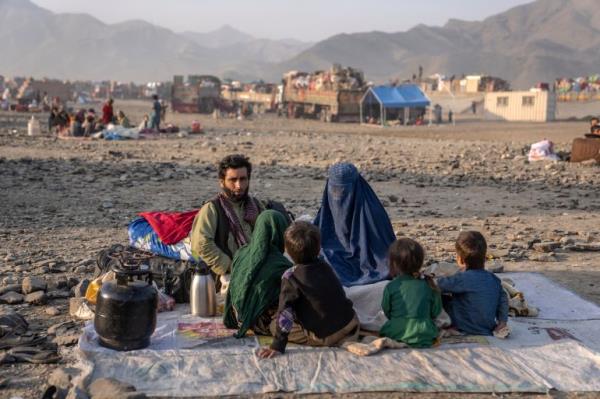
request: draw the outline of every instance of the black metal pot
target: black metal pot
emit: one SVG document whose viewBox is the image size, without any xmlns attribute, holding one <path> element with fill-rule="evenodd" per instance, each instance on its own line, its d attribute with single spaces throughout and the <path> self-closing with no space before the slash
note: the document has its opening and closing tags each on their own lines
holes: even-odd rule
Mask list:
<svg viewBox="0 0 600 399">
<path fill-rule="evenodd" d="M 149 267 L 145 264 L 130 266 L 121 262 L 120 266 L 115 264 L 112 268 L 116 275 L 117 281 L 104 283 L 98 295 L 94 323 L 96 331 L 99 336 L 99 341 L 102 346 L 121 351 L 127 351 L 146 348 L 150 343 L 150 338 L 156 328 L 158 295 L 152 284 L 152 275 Z"/>
</svg>

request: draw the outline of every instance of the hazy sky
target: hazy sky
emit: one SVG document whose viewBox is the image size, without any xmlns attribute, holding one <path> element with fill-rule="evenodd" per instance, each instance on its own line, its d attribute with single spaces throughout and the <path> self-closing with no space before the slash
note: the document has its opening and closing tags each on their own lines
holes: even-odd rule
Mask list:
<svg viewBox="0 0 600 399">
<path fill-rule="evenodd" d="M 104 0 L 100 1 L 78 0 L 33 0 L 36 4 L 55 12 L 79 12 L 88 13 L 107 23 L 119 22 L 131 19 L 141 19 L 180 32 L 186 30 L 206 32 L 227 24 L 252 35 L 263 38 L 293 38 L 309 41 L 320 40 L 335 34 L 379 30 L 389 32 L 404 31 L 420 23 L 431 25 L 442 25 L 450 18 L 479 20 L 533 0 L 503 0 L 490 2 L 481 0 L 294 0 Z"/>
</svg>

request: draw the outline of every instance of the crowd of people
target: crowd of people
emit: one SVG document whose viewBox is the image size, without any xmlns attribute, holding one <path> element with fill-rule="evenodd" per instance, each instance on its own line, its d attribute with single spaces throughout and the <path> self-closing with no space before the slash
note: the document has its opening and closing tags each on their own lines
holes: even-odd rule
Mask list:
<svg viewBox="0 0 600 399">
<path fill-rule="evenodd" d="M 101 115 L 97 115 L 95 108 L 72 110 L 68 110 L 64 105 L 57 101 L 53 102 L 50 108 L 50 113 L 48 121 L 48 129 L 51 134 L 55 134 L 61 137 L 69 136 L 76 137 L 89 137 L 106 129 L 119 126 L 125 129 L 130 129 L 135 127 L 123 110 L 115 112 L 114 107 L 114 100 L 110 98 L 102 105 Z M 137 127 L 139 131 L 160 131 L 161 121 L 164 121 L 166 110 L 166 105 L 155 95 L 153 99 L 152 111 L 151 115 L 145 115 L 142 121 Z"/>
<path fill-rule="evenodd" d="M 244 155 L 229 155 L 220 162 L 218 170 L 221 192 L 200 209 L 194 220 L 191 233 L 192 254 L 208 265 L 226 292 L 223 324 L 238 331 L 236 337 L 242 337 L 250 330 L 257 334 L 274 336 L 272 344 L 257 351 L 260 358 L 269 358 L 284 353 L 288 342 L 313 346 L 337 346 L 357 340 L 360 327 L 358 318 L 352 303 L 344 288 L 386 283 L 381 299 L 381 308 L 388 320 L 379 331 L 380 335 L 419 348 L 434 346 L 439 341 L 440 329 L 436 320 L 444 311 L 450 316 L 452 323 L 448 330 L 458 333 L 489 335 L 505 329 L 508 315 L 508 300 L 497 277 L 485 269 L 487 244 L 482 234 L 475 231 L 461 232 L 456 241 L 456 257 L 461 273 L 441 278 L 421 273 L 425 255 L 422 245 L 407 237 L 397 239 L 386 211 L 374 192 L 353 164 L 339 162 L 330 168 L 320 210 L 314 221 L 294 221 L 283 208 L 248 195 L 253 167 Z"/>
</svg>

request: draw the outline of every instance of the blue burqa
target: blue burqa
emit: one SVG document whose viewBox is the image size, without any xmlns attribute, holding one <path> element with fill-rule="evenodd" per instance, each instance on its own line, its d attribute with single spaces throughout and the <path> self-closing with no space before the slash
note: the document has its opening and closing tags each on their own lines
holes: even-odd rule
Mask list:
<svg viewBox="0 0 600 399">
<path fill-rule="evenodd" d="M 370 186 L 359 173 L 355 166 L 349 163 L 337 163 L 330 168 L 321 206 L 314 223 L 320 228 L 322 245 L 321 255 L 333 268 L 341 282 L 346 287 L 373 283 L 387 278 L 389 273 L 387 254 L 389 247 L 396 238 L 389 218 L 383 206 Z"/>
</svg>

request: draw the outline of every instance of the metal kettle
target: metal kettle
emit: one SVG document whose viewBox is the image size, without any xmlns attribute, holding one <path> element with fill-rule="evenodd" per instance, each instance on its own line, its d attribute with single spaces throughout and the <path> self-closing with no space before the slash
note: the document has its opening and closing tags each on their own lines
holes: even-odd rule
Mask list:
<svg viewBox="0 0 600 399">
<path fill-rule="evenodd" d="M 206 263 L 201 263 L 195 266 L 190 289 L 190 298 L 191 314 L 200 317 L 212 317 L 216 315 L 217 308 L 217 304 L 215 283 Z"/>
</svg>

